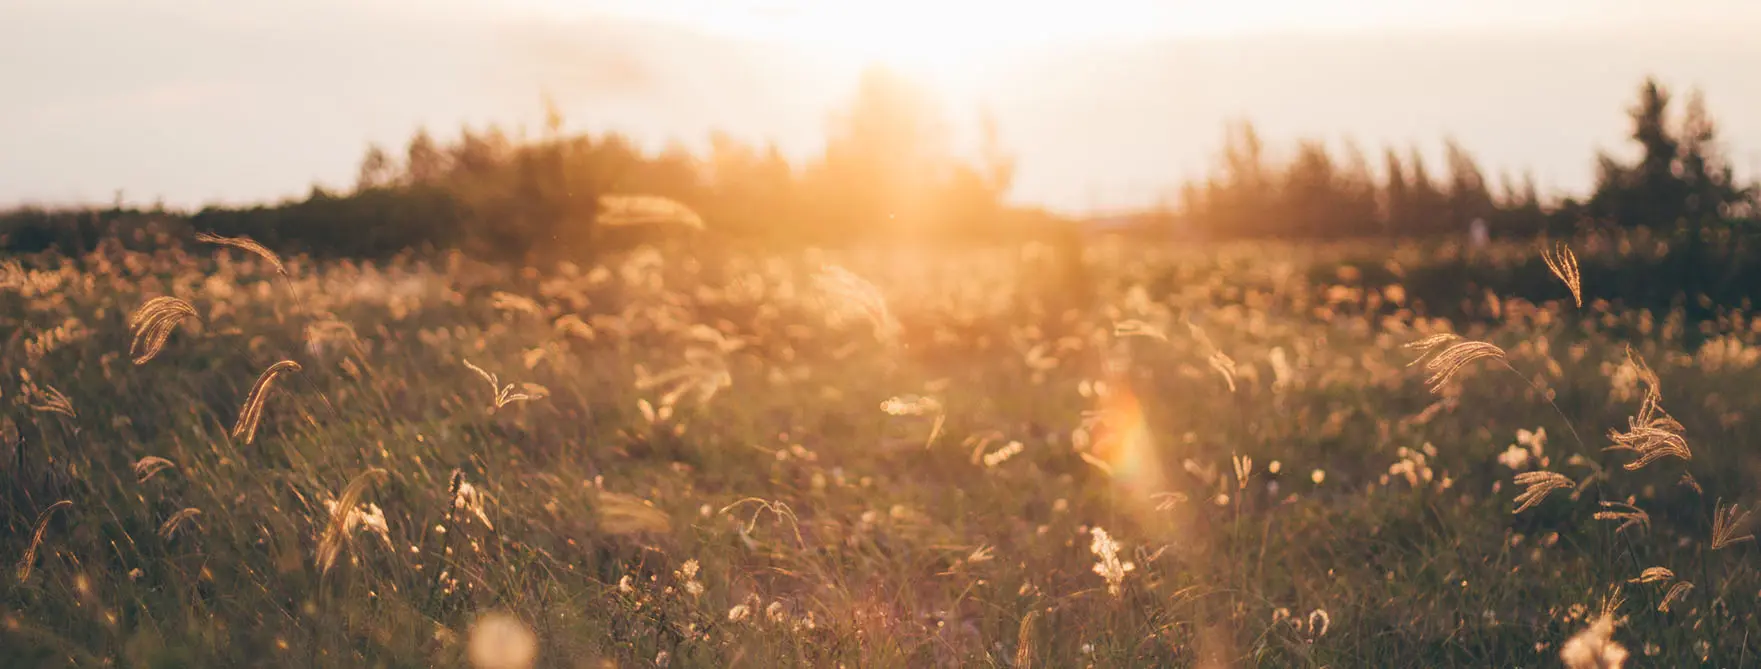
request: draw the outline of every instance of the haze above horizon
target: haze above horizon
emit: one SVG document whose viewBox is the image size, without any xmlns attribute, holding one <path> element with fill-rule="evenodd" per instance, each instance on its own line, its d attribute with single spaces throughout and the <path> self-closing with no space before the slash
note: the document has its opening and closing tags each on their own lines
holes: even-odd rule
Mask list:
<svg viewBox="0 0 1761 669">
<path fill-rule="evenodd" d="M 1701 87 L 1740 171 L 1761 169 L 1761 88 L 1745 70 L 1761 59 L 1761 6 L 1728 0 L 1673 3 L 1580 0 L 1411 3 L 1365 0 L 1318 5 L 1287 0 L 1220 3 L 1108 0 L 1047 10 L 999 9 L 995 2 L 518 0 L 514 3 L 390 0 L 269 7 L 201 0 L 154 7 L 115 0 L 27 1 L 0 8 L 0 80 L 9 83 L 0 111 L 0 204 L 108 202 L 119 188 L 127 201 L 186 207 L 300 195 L 314 182 L 345 188 L 368 141 L 399 148 L 418 125 L 449 135 L 463 123 L 539 126 L 541 95 L 555 97 L 575 130 L 618 131 L 653 149 L 675 140 L 700 150 L 714 128 L 753 142 L 773 141 L 793 158 L 811 156 L 821 145 L 827 114 L 847 100 L 862 66 L 880 62 L 922 80 L 943 99 L 960 147 L 975 146 L 977 110 L 990 109 L 1021 166 L 1012 199 L 1072 212 L 1152 203 L 1209 166 L 1228 118 L 1252 118 L 1275 147 L 1300 137 L 1353 138 L 1368 148 L 1419 143 L 1434 160 L 1444 137 L 1452 134 L 1492 171 L 1533 169 L 1544 188 L 1580 191 L 1590 183 L 1595 149 L 1623 149 L 1624 110 L 1641 78 L 1651 73 L 1679 92 Z"/>
</svg>

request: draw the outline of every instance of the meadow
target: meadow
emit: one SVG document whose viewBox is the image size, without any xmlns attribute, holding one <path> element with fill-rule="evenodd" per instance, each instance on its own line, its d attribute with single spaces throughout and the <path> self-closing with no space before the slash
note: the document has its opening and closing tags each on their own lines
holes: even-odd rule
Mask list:
<svg viewBox="0 0 1761 669">
<path fill-rule="evenodd" d="M 17 257 L 0 268 L 1 552 L 13 566 L 0 587 L 0 666 L 681 667 L 1752 666 L 1761 654 L 1761 580 L 1747 526 L 1759 460 L 1746 447 L 1748 413 L 1761 406 L 1761 322 L 1734 305 L 1696 323 L 1678 311 L 1630 309 L 1572 268 L 1646 257 L 1648 243 L 1606 238 L 1490 247 L 1236 244 L 1188 248 L 1096 240 L 1075 261 L 1039 244 L 947 251 L 882 249 L 752 254 L 660 245 L 539 272 L 436 253 L 372 263 L 276 256 L 241 240 L 158 237 L 71 257 Z M 1402 282 L 1409 272 L 1443 261 L 1498 271 L 1545 255 L 1558 270 L 1523 299 L 1464 285 L 1427 305 Z"/>
</svg>

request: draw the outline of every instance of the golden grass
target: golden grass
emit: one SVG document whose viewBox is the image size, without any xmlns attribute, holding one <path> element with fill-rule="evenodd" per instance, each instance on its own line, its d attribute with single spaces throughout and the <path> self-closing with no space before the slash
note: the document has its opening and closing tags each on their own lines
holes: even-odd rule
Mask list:
<svg viewBox="0 0 1761 669">
<path fill-rule="evenodd" d="M 246 444 L 252 443 L 261 419 L 267 396 L 277 376 L 285 372 L 298 372 L 303 368 L 297 363 L 290 360 L 283 360 L 268 367 L 259 377 L 248 392 L 232 431 L 232 437 L 241 439 Z"/>
<path fill-rule="evenodd" d="M 136 332 L 129 351 L 136 365 L 144 364 L 160 353 L 177 325 L 187 319 L 201 320 L 194 307 L 184 300 L 169 296 L 160 296 L 148 300 L 131 316 L 130 327 Z"/>
<path fill-rule="evenodd" d="M 29 579 L 35 564 L 37 552 L 41 545 L 46 531 L 48 522 L 54 511 L 72 506 L 73 502 L 69 500 L 62 500 L 52 504 L 40 513 L 28 547 L 21 558 L 16 569 L 17 580 L 22 583 Z"/>
<path fill-rule="evenodd" d="M 1562 243 L 1551 250 L 1543 250 L 1541 256 L 1551 272 L 1567 286 L 1573 296 L 1575 305 L 1582 308 L 1581 277 L 1576 257 L 1569 247 Z"/>
<path fill-rule="evenodd" d="M 382 468 L 369 468 L 351 480 L 339 494 L 325 524 L 317 546 L 315 561 L 321 572 L 328 572 L 334 565 L 343 548 L 350 543 L 353 531 L 358 523 L 357 508 L 370 485 L 377 479 L 384 479 L 390 474 Z"/>
<path fill-rule="evenodd" d="M 226 237 L 205 232 L 198 232 L 195 237 L 198 241 L 235 248 L 249 252 L 268 262 L 281 276 L 288 277 L 288 272 L 280 257 L 272 251 L 254 240 L 246 236 L 232 237 Z"/>
</svg>

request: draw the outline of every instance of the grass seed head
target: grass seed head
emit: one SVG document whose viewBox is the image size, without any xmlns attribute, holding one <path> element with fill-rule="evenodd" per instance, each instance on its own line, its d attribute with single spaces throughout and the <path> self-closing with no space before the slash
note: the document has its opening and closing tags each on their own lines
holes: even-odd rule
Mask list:
<svg viewBox="0 0 1761 669">
<path fill-rule="evenodd" d="M 290 360 L 283 360 L 269 367 L 261 374 L 248 393 L 231 435 L 235 438 L 242 438 L 244 443 L 249 444 L 253 442 L 255 433 L 260 422 L 267 395 L 278 375 L 289 371 L 298 372 L 303 368 L 297 363 Z"/>
<path fill-rule="evenodd" d="M 40 514 L 31 541 L 17 566 L 16 575 L 20 583 L 26 582 L 33 571 L 37 552 L 42 542 L 47 528 L 47 524 L 53 512 L 61 508 L 73 506 L 72 500 L 61 500 L 51 505 Z"/>
<path fill-rule="evenodd" d="M 1573 296 L 1575 305 L 1582 308 L 1581 279 L 1577 259 L 1569 247 L 1562 243 L 1550 251 L 1544 249 L 1541 254 L 1544 261 L 1551 272 L 1565 284 Z"/>
<path fill-rule="evenodd" d="M 130 347 L 130 354 L 135 365 L 144 364 L 161 352 L 173 330 L 185 319 L 201 320 L 194 307 L 184 300 L 169 296 L 160 296 L 151 299 L 138 308 L 130 320 L 130 326 L 134 331 L 134 337 Z"/>
<path fill-rule="evenodd" d="M 232 237 L 226 237 L 204 232 L 195 234 L 198 241 L 236 248 L 252 253 L 270 263 L 278 273 L 286 277 L 288 273 L 280 257 L 272 251 L 246 236 Z"/>
<path fill-rule="evenodd" d="M 1711 546 L 1713 550 L 1720 550 L 1735 544 L 1753 540 L 1753 534 L 1746 533 L 1738 534 L 1745 530 L 1753 510 L 1745 510 L 1734 504 L 1730 506 L 1716 506 L 1715 511 Z"/>
<path fill-rule="evenodd" d="M 1569 478 L 1557 473 L 1548 471 L 1522 472 L 1515 476 L 1515 482 L 1526 487 L 1525 491 L 1517 496 L 1515 501 L 1519 504 L 1512 514 L 1519 514 L 1544 500 L 1547 495 L 1556 490 L 1573 488 L 1577 484 Z"/>
<path fill-rule="evenodd" d="M 330 510 L 327 522 L 318 544 L 316 561 L 321 571 L 326 572 L 333 566 L 341 550 L 349 540 L 352 532 L 363 521 L 358 508 L 361 499 L 374 480 L 387 477 L 389 472 L 380 468 L 370 468 L 357 476 L 347 484 Z"/>
</svg>

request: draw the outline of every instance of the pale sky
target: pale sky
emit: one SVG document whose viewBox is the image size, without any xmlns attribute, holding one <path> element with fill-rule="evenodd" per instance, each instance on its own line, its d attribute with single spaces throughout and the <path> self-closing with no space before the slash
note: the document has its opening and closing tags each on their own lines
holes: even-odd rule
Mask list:
<svg viewBox="0 0 1761 669">
<path fill-rule="evenodd" d="M 240 203 L 303 194 L 313 182 L 346 188 L 369 140 L 400 148 L 418 125 L 450 137 L 463 123 L 538 126 L 543 92 L 559 100 L 572 130 L 621 131 L 651 148 L 675 140 L 701 148 L 716 127 L 751 142 L 774 141 L 793 157 L 817 152 L 829 114 L 850 96 L 863 63 L 879 60 L 923 79 L 942 98 L 959 140 L 970 147 L 980 105 L 992 110 L 1020 164 L 1013 199 L 1070 211 L 1149 204 L 1210 164 L 1228 118 L 1250 117 L 1275 144 L 1313 135 L 1338 143 L 1350 136 L 1376 156 L 1384 143 L 1417 143 L 1435 160 L 1449 133 L 1478 155 L 1488 172 L 1533 170 L 1545 188 L 1581 190 L 1590 182 L 1596 148 L 1622 149 L 1626 109 L 1643 75 L 1654 74 L 1678 92 L 1701 86 L 1738 168 L 1753 175 L 1761 164 L 1761 3 L 1744 0 L 1229 0 L 1089 0 L 1064 4 L 957 0 L 333 0 L 2 0 L 0 18 L 0 204 L 109 202 L 119 188 L 131 202 L 191 207 L 210 202 Z"/>
</svg>

